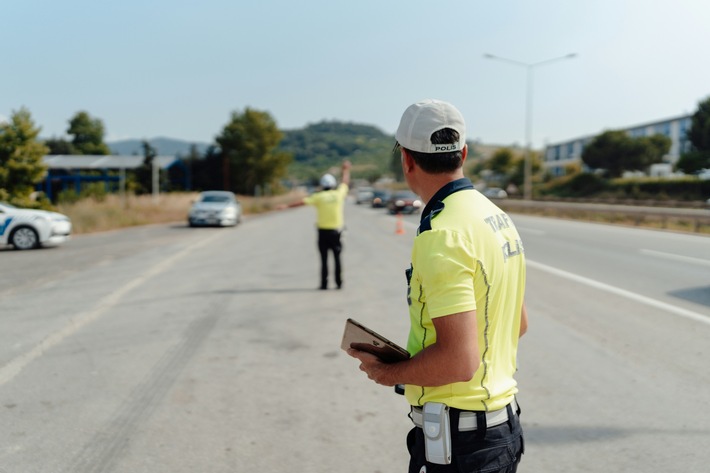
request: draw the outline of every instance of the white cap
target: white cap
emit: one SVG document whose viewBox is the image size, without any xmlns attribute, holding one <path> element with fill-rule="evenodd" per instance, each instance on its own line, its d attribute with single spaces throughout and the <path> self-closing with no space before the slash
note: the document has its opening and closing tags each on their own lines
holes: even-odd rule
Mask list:
<svg viewBox="0 0 710 473">
<path fill-rule="evenodd" d="M 326 174 L 321 177 L 320 182 L 320 186 L 324 188 L 332 188 L 336 187 L 337 183 L 336 179 L 333 175 L 329 174 Z"/>
<path fill-rule="evenodd" d="M 459 110 L 449 103 L 432 99 L 428 99 L 416 103 L 408 107 L 403 114 L 398 128 L 395 134 L 396 139 L 400 146 L 409 150 L 426 153 L 442 153 L 462 150 L 466 143 L 465 133 L 466 129 L 464 119 Z M 431 138 L 432 134 L 444 128 L 455 130 L 459 135 L 459 142 L 444 144 L 431 144 Z"/>
</svg>

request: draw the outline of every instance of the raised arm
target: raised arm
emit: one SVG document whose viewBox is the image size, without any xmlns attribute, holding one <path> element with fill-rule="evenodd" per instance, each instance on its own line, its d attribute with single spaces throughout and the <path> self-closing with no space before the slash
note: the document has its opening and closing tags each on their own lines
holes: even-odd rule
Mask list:
<svg viewBox="0 0 710 473">
<path fill-rule="evenodd" d="M 342 164 L 342 171 L 341 182 L 344 183 L 350 187 L 350 173 L 351 163 L 349 160 L 345 160 Z"/>
</svg>

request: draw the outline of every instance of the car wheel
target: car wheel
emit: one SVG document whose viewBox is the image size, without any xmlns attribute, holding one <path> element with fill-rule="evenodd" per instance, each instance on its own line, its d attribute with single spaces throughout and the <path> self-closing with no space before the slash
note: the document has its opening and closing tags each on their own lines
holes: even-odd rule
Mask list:
<svg viewBox="0 0 710 473">
<path fill-rule="evenodd" d="M 10 237 L 10 241 L 16 250 L 26 250 L 35 248 L 39 246 L 39 238 L 37 233 L 34 229 L 24 226 L 15 229 Z"/>
</svg>

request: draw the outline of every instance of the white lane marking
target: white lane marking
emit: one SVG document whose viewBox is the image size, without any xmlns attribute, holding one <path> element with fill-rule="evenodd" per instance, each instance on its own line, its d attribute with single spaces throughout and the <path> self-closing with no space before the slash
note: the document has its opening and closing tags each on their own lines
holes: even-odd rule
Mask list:
<svg viewBox="0 0 710 473">
<path fill-rule="evenodd" d="M 224 233 L 215 233 L 214 235 L 203 240 L 199 240 L 152 267 L 137 278 L 109 294 L 102 299 L 91 309 L 71 318 L 67 325 L 43 339 L 40 343 L 27 352 L 16 357 L 0 368 L 0 386 L 10 381 L 32 362 L 39 358 L 48 350 L 72 335 L 85 326 L 95 321 L 108 310 L 115 305 L 129 292 L 167 269 L 186 254 L 200 247 L 205 245 Z"/>
<path fill-rule="evenodd" d="M 527 266 L 537 269 L 577 282 L 633 300 L 695 321 L 710 325 L 710 317 L 663 302 L 653 299 L 622 289 L 594 280 L 536 262 L 527 259 Z"/>
<path fill-rule="evenodd" d="M 652 256 L 656 256 L 668 259 L 673 259 L 673 260 L 708 266 L 710 266 L 710 260 L 699 258 L 691 257 L 669 253 L 646 249 L 639 249 L 640 253 Z"/>
</svg>

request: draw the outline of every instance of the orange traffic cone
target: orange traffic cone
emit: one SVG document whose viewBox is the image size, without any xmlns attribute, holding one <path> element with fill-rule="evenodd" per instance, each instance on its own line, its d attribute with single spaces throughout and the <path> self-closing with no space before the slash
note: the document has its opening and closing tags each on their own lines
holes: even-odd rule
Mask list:
<svg viewBox="0 0 710 473">
<path fill-rule="evenodd" d="M 401 213 L 397 213 L 396 225 L 396 229 L 395 234 L 405 234 L 405 231 L 403 223 L 402 215 Z"/>
</svg>

